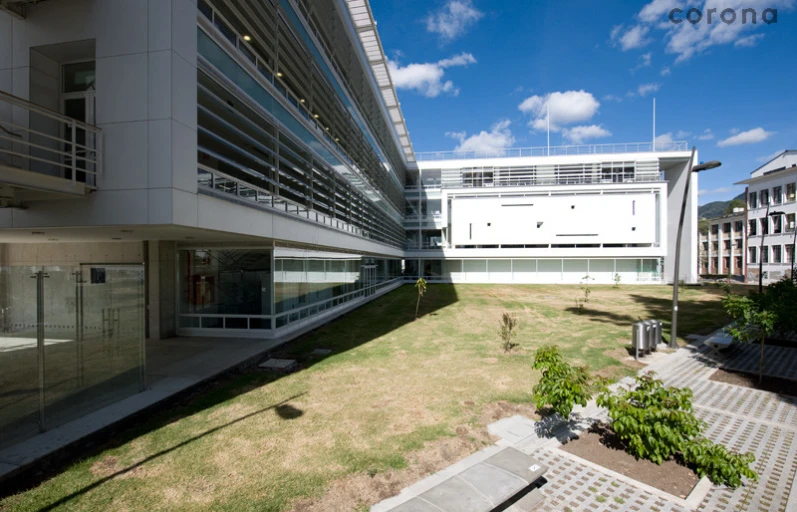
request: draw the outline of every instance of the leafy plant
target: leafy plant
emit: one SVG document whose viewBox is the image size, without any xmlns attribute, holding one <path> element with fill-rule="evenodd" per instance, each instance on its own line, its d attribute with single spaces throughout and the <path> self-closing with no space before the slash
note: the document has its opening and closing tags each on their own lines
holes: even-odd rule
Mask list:
<svg viewBox="0 0 797 512">
<path fill-rule="evenodd" d="M 594 278 L 591 278 L 588 274 L 581 279 L 582 284 L 581 288 L 584 294 L 583 301 L 585 303 L 589 302 L 589 298 L 592 291 L 589 285 L 590 281 L 594 281 Z"/>
<path fill-rule="evenodd" d="M 755 456 L 751 453 L 740 454 L 730 451 L 722 445 L 716 444 L 704 438 L 688 443 L 683 452 L 686 462 L 694 465 L 699 476 L 706 476 L 716 485 L 726 485 L 733 488 L 739 487 L 742 483 L 741 476 L 753 480 L 758 480 L 758 475 L 748 466 L 755 461 Z"/>
<path fill-rule="evenodd" d="M 500 324 L 499 334 L 501 338 L 504 351 L 509 352 L 513 349 L 519 345 L 512 340 L 518 335 L 516 329 L 518 325 L 518 321 L 516 315 L 512 313 L 503 312 Z"/>
<path fill-rule="evenodd" d="M 597 404 L 608 409 L 609 416 L 612 420 L 612 429 L 627 446 L 630 454 L 659 464 L 685 449 L 691 439 L 699 434 L 703 423 L 694 416 L 692 404 L 692 391 L 687 388 L 667 388 L 649 373 L 636 377 L 636 388 L 613 394 L 607 391 L 598 396 Z"/>
<path fill-rule="evenodd" d="M 418 292 L 417 302 L 416 303 L 415 317 L 417 320 L 418 316 L 420 303 L 422 296 L 426 293 L 427 287 L 427 283 L 425 279 L 419 278 L 416 282 L 415 286 Z"/>
<path fill-rule="evenodd" d="M 581 287 L 580 287 L 583 292 L 583 296 L 574 299 L 577 311 L 580 315 L 583 311 L 584 306 L 590 299 L 591 289 L 588 283 L 593 280 L 588 274 L 581 279 Z"/>
<path fill-rule="evenodd" d="M 586 367 L 573 367 L 564 361 L 557 347 L 545 344 L 536 351 L 532 368 L 542 371 L 542 377 L 532 390 L 532 396 L 538 410 L 548 405 L 563 418 L 569 417 L 575 404 L 585 406 L 593 394 L 593 387 L 590 381 L 590 376 Z"/>
<path fill-rule="evenodd" d="M 728 295 L 722 299 L 723 306 L 734 321 L 726 330 L 731 336 L 735 342 L 744 343 L 760 342 L 759 375 L 759 384 L 763 379 L 765 344 L 765 339 L 774 332 L 778 314 L 763 308 L 765 305 L 761 299 L 754 296 L 750 297 L 735 295 Z"/>
<path fill-rule="evenodd" d="M 621 277 L 619 273 L 615 273 L 614 277 L 613 278 L 615 285 L 614 283 L 614 288 L 619 288 L 620 286 L 621 281 Z"/>
<path fill-rule="evenodd" d="M 686 462 L 694 465 L 699 476 L 706 476 L 715 484 L 739 487 L 742 477 L 758 480 L 757 474 L 748 466 L 756 460 L 752 453 L 738 454 L 699 436 L 705 424 L 694 416 L 692 404 L 692 391 L 687 388 L 665 387 L 661 381 L 649 373 L 636 378 L 636 388 L 629 390 L 623 390 L 613 394 L 606 390 L 597 397 L 597 404 L 608 409 L 613 431 L 627 445 L 627 451 L 638 458 L 643 458 L 659 464 L 680 452 Z"/>
</svg>

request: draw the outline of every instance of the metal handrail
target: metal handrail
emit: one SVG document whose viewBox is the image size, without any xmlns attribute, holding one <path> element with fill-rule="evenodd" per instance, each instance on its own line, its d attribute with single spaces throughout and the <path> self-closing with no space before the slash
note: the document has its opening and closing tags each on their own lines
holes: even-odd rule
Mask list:
<svg viewBox="0 0 797 512">
<path fill-rule="evenodd" d="M 96 178 L 102 172 L 102 129 L 45 108 L 2 91 L 0 91 L 0 103 L 4 103 L 47 118 L 55 122 L 59 129 L 59 134 L 47 133 L 0 118 L 0 156 L 6 155 L 11 158 L 4 163 L 10 167 L 19 168 L 33 172 L 40 172 L 30 166 L 34 162 L 41 162 L 69 172 L 71 182 L 84 182 L 91 187 L 96 187 Z M 85 144 L 77 143 L 77 137 L 79 129 L 86 133 Z M 30 139 L 52 141 L 56 147 L 49 147 L 41 143 L 34 142 Z M 65 133 L 71 134 L 69 138 L 62 136 L 60 130 L 62 126 Z M 84 173 L 85 179 L 78 179 L 78 173 Z M 31 150 L 37 151 L 38 155 L 32 155 Z"/>
<path fill-rule="evenodd" d="M 415 152 L 416 160 L 425 161 L 482 158 L 534 157 L 541 156 L 555 156 L 624 153 L 655 152 L 688 151 L 688 141 L 674 141 L 672 142 L 645 142 L 609 144 L 577 145 L 571 145 L 544 147 L 510 148 L 492 151 L 465 151 Z"/>
</svg>

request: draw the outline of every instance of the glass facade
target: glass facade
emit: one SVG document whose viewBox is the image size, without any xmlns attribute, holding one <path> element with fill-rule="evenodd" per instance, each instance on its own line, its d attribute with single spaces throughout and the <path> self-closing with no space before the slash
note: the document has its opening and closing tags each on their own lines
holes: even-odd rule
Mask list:
<svg viewBox="0 0 797 512">
<path fill-rule="evenodd" d="M 4 307 L 0 308 L 0 373 L 2 380 L 0 391 L 0 446 L 7 446 L 63 424 L 142 390 L 145 384 L 144 307 L 144 265 L 106 265 L 82 264 L 77 266 L 17 266 L 0 268 L 0 282 Z"/>
<path fill-rule="evenodd" d="M 264 332 L 282 328 L 301 320 L 311 320 L 324 312 L 351 300 L 366 297 L 401 278 L 401 260 L 372 258 L 363 255 L 283 248 L 267 249 L 208 249 L 179 250 L 179 327 L 183 329 L 214 329 L 258 331 Z"/>
<path fill-rule="evenodd" d="M 622 282 L 660 282 L 662 278 L 662 268 L 660 259 L 653 258 L 639 259 L 561 259 L 554 258 L 542 259 L 507 259 L 411 259 L 406 261 L 406 274 L 409 279 L 415 279 L 420 275 L 429 281 L 485 283 L 495 282 L 504 283 L 579 283 L 587 274 L 597 283 L 614 283 L 614 274 L 620 274 Z"/>
</svg>

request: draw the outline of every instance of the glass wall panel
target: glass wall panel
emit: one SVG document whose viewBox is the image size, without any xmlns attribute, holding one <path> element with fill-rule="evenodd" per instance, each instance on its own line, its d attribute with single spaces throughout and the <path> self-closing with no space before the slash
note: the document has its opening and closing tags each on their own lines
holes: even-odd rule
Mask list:
<svg viewBox="0 0 797 512">
<path fill-rule="evenodd" d="M 487 260 L 464 260 L 464 271 L 471 273 L 482 273 L 487 271 Z"/>
<path fill-rule="evenodd" d="M 216 314 L 239 315 L 271 315 L 271 251 L 261 249 L 193 249 L 179 251 L 180 313 L 202 315 Z"/>
<path fill-rule="evenodd" d="M 560 280 L 562 271 L 562 260 L 557 259 L 553 260 L 540 259 L 538 262 L 538 268 L 539 278 L 545 282 L 549 282 L 552 280 Z"/>
<path fill-rule="evenodd" d="M 513 271 L 515 274 L 524 273 L 537 273 L 537 260 L 529 259 L 517 259 L 513 261 Z"/>
<path fill-rule="evenodd" d="M 6 446 L 68 422 L 144 389 L 144 265 L 86 265 L 78 266 L 12 267 L 0 269 L 0 292 L 2 303 L 2 332 L 0 336 L 0 373 L 4 385 L 0 389 L 0 445 Z"/>
</svg>

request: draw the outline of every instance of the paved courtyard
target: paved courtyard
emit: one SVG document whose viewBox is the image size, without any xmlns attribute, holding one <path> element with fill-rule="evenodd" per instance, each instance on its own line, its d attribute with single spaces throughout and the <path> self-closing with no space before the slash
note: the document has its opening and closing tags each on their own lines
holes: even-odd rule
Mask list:
<svg viewBox="0 0 797 512">
<path fill-rule="evenodd" d="M 586 427 L 591 421 L 607 419 L 605 411 L 591 403 L 585 408 L 576 407 L 573 423 L 550 433 L 540 424 L 519 416 L 505 419 L 490 425 L 489 431 L 500 438 L 498 446 L 515 448 L 533 457 L 548 468 L 545 478 L 549 481 L 541 488 L 546 501 L 540 510 L 553 511 L 593 510 L 598 511 L 726 511 L 797 512 L 797 492 L 791 495 L 797 469 L 797 398 L 708 380 L 718 367 L 749 371 L 758 370 L 758 346 L 738 346 L 730 355 L 712 355 L 700 342 L 660 358 L 641 371 L 654 371 L 668 385 L 692 388 L 696 415 L 707 423 L 706 437 L 739 452 L 752 452 L 757 457 L 753 467 L 760 477 L 757 482 L 748 481 L 737 489 L 714 485 L 702 478 L 688 497 L 674 496 L 560 450 L 562 439 Z M 794 380 L 797 387 L 797 349 L 770 347 L 767 351 L 767 374 Z M 403 494 L 375 506 L 373 510 L 391 510 Z M 629 378 L 618 385 L 631 383 Z"/>
</svg>

